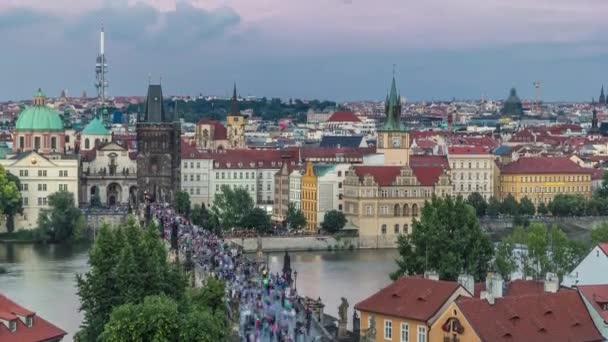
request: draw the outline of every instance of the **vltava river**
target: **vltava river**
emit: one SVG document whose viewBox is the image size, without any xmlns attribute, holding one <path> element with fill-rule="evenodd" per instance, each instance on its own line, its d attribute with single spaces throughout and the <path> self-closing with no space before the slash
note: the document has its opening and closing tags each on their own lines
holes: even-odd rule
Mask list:
<svg viewBox="0 0 608 342">
<path fill-rule="evenodd" d="M 75 273 L 85 273 L 88 269 L 88 245 L 72 246 L 20 244 L 0 244 L 0 266 L 6 267 L 9 273 L 0 275 L 0 292 L 52 322 L 69 333 L 65 340 L 71 341 L 82 320 L 82 314 L 78 311 L 79 303 L 75 285 Z M 325 311 L 336 318 L 341 297 L 346 297 L 349 303 L 349 327 L 352 327 L 351 317 L 354 304 L 391 282 L 387 275 L 396 268 L 394 260 L 397 255 L 396 250 L 359 250 L 355 251 L 323 252 L 304 252 L 290 253 L 292 268 L 298 272 L 297 285 L 299 294 L 315 298 L 321 297 L 326 306 Z M 272 272 L 278 272 L 282 269 L 283 253 L 269 255 Z"/>
</svg>

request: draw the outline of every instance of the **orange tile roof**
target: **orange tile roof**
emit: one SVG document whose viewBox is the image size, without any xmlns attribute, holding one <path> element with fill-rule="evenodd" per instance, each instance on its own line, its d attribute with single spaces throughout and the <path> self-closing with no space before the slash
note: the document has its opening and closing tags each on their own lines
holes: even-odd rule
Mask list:
<svg viewBox="0 0 608 342">
<path fill-rule="evenodd" d="M 349 111 L 336 111 L 328 118 L 327 122 L 360 122 L 360 120 L 353 112 Z"/>
<path fill-rule="evenodd" d="M 438 281 L 417 277 L 409 277 L 403 277 L 366 299 L 356 304 L 355 309 L 362 311 L 375 313 L 395 317 L 411 319 L 424 322 L 428 321 L 444 304 L 460 286 L 457 282 Z"/>
</svg>

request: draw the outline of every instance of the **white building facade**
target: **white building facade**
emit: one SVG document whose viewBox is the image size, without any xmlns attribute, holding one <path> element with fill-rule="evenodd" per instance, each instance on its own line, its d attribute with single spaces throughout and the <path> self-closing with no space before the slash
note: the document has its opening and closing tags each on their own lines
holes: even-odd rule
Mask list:
<svg viewBox="0 0 608 342">
<path fill-rule="evenodd" d="M 466 199 L 471 193 L 476 192 L 480 193 L 488 201 L 494 194 L 496 165 L 494 161 L 494 157 L 486 148 L 475 146 L 450 146 L 448 149 L 448 160 L 451 168 L 452 194 L 455 196 L 461 196 Z"/>
</svg>

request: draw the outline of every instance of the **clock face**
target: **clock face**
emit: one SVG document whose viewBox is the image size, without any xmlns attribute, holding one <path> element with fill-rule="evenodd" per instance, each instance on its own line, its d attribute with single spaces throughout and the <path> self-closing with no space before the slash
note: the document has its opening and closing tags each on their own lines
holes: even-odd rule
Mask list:
<svg viewBox="0 0 608 342">
<path fill-rule="evenodd" d="M 400 147 L 401 145 L 401 137 L 393 137 L 392 140 L 392 146 L 395 147 Z"/>
</svg>

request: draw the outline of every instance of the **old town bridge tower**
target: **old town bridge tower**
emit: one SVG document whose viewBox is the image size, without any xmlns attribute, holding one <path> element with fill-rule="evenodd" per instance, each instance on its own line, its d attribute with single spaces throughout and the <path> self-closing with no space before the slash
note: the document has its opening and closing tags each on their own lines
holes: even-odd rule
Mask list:
<svg viewBox="0 0 608 342">
<path fill-rule="evenodd" d="M 166 110 L 163 101 L 161 85 L 149 85 L 144 114 L 138 120 L 136 128 L 138 149 L 137 159 L 138 199 L 143 201 L 145 192 L 157 201 L 173 203 L 176 195 L 180 188 L 180 126 L 177 118 Z"/>
</svg>

